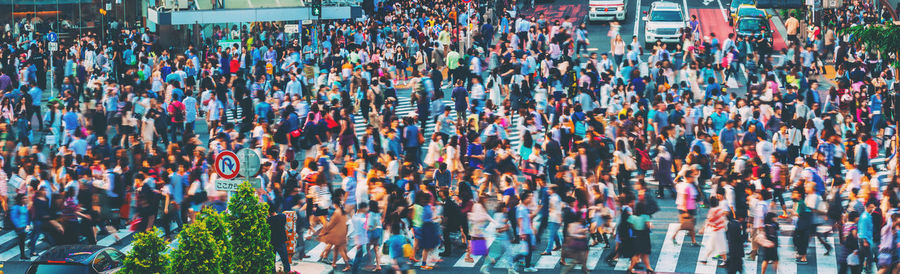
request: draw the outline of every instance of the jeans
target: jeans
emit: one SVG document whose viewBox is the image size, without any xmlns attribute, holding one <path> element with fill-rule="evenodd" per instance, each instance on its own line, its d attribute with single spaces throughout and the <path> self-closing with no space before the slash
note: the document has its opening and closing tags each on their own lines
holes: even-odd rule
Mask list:
<svg viewBox="0 0 900 274">
<path fill-rule="evenodd" d="M 547 245 L 545 251 L 546 253 L 550 253 L 554 247 L 554 244 L 558 242 L 560 239 L 559 232 L 560 228 L 560 224 L 555 222 L 549 222 L 548 228 L 549 234 L 550 232 L 549 237 Z M 556 245 L 559 246 L 559 244 Z"/>
<path fill-rule="evenodd" d="M 882 114 L 873 114 L 871 120 L 870 131 L 872 136 L 874 136 L 877 134 L 882 118 Z"/>
</svg>

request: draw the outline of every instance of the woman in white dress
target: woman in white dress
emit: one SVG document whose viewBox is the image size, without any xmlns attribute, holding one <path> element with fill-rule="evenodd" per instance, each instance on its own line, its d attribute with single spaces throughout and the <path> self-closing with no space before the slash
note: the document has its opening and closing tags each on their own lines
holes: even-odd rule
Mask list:
<svg viewBox="0 0 900 274">
<path fill-rule="evenodd" d="M 445 146 L 446 151 L 446 155 L 443 160 L 446 165 L 447 163 L 448 171 L 450 172 L 451 176 L 456 175 L 461 175 L 464 170 L 462 165 L 460 161 L 460 150 L 457 136 L 451 136 L 450 140 L 447 146 Z"/>
<path fill-rule="evenodd" d="M 433 167 L 438 161 L 441 157 L 443 147 L 443 143 L 441 140 L 440 135 L 436 133 L 432 135 L 424 161 L 426 167 Z"/>
</svg>

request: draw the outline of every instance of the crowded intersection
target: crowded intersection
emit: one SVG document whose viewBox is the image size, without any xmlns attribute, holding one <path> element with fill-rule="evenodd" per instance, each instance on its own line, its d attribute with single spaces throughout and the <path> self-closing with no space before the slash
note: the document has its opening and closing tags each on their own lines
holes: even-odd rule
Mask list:
<svg viewBox="0 0 900 274">
<path fill-rule="evenodd" d="M 268 0 L 220 1 L 174 7 L 162 3 L 131 16 L 108 3 L 88 25 L 70 12 L 20 11 L 18 2 L 0 36 L 0 229 L 0 272 L 11 273 L 111 272 L 134 273 L 292 273 L 523 273 L 900 273 L 900 179 L 896 152 L 900 146 L 900 85 L 896 84 L 900 37 L 895 0 L 822 0 L 789 5 L 765 0 L 441 0 L 431 1 L 365 0 L 344 8 L 335 2 L 305 1 L 301 21 L 244 20 L 242 14 L 274 10 Z M 229 24 L 178 21 L 181 15 L 214 14 L 234 14 Z M 215 268 L 190 268 L 193 261 Z"/>
</svg>

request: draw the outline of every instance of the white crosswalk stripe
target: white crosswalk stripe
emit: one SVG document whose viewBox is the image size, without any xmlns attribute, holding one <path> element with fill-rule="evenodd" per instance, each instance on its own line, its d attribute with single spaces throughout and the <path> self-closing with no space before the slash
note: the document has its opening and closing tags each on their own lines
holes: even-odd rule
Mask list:
<svg viewBox="0 0 900 274">
<path fill-rule="evenodd" d="M 521 124 L 520 117 L 516 112 L 512 116 L 510 126 L 507 130 L 511 149 L 517 150 L 521 140 L 519 125 Z M 417 107 L 412 105 L 409 100 L 400 99 L 396 108 L 395 113 L 397 117 L 405 117 L 417 112 Z M 368 123 L 364 117 L 359 113 L 353 116 L 354 124 L 354 131 L 357 137 L 360 138 L 365 134 L 365 130 Z M 433 116 L 426 124 L 423 134 L 426 140 L 426 146 L 430 141 L 430 137 L 435 133 L 436 125 Z M 455 108 L 453 107 L 454 103 L 448 99 L 444 99 L 442 103 L 446 106 L 451 106 L 450 117 L 453 119 L 457 119 L 458 114 Z"/>
</svg>

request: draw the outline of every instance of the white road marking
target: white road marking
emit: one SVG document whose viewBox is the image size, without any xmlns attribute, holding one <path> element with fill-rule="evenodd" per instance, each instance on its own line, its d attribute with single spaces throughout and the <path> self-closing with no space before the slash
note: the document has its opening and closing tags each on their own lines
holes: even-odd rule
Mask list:
<svg viewBox="0 0 900 274">
<path fill-rule="evenodd" d="M 643 17 L 641 13 L 641 0 L 637 0 L 635 6 L 634 21 L 635 19 L 633 34 L 633 36 L 639 36 L 639 32 L 640 24 L 642 20 L 641 18 Z"/>
<path fill-rule="evenodd" d="M 110 246 L 118 242 L 115 237 L 111 234 L 109 234 L 99 241 L 98 242 L 97 244 L 103 246 Z M 133 233 L 132 231 L 125 229 L 121 230 L 117 231 L 119 232 L 115 232 L 119 239 L 120 239 L 124 238 Z"/>
<path fill-rule="evenodd" d="M 797 262 L 792 256 L 788 256 L 796 253 L 791 251 L 793 250 L 793 246 L 791 237 L 785 236 L 778 236 L 778 245 L 777 250 L 780 259 L 778 264 L 777 271 L 778 274 L 786 274 L 790 273 L 793 274 L 797 273 Z"/>
<path fill-rule="evenodd" d="M 824 254 L 826 250 L 816 239 L 812 239 L 810 244 L 814 246 L 816 262 L 817 273 L 824 274 L 832 274 L 837 273 L 836 257 L 834 253 L 830 254 L 827 256 Z M 832 237 L 827 237 L 828 243 L 834 248 L 834 241 Z"/>
<path fill-rule="evenodd" d="M 552 250 L 551 255 L 542 255 L 538 260 L 536 266 L 537 269 L 554 269 L 559 261 L 561 256 L 561 252 L 559 251 L 553 251 Z"/>
<path fill-rule="evenodd" d="M 656 266 L 654 270 L 658 272 L 675 272 L 681 251 L 681 248 L 684 244 L 684 234 L 680 232 L 681 223 L 670 223 L 662 246 Z M 676 241 L 681 240 L 680 244 L 676 245 L 670 239 L 674 234 Z"/>
<path fill-rule="evenodd" d="M 727 22 L 729 21 L 724 8 L 721 2 L 721 0 L 716 0 L 717 3 L 719 7 L 721 13 L 725 22 Z"/>
<path fill-rule="evenodd" d="M 321 253 L 325 250 L 326 244 L 321 242 L 312 249 L 307 251 L 306 254 L 310 257 L 308 258 L 303 259 L 303 261 L 314 262 L 318 261 L 321 257 Z"/>
<path fill-rule="evenodd" d="M 758 258 L 754 258 L 754 260 L 750 260 L 750 259 L 745 257 L 744 259 L 743 257 L 743 270 L 745 270 L 741 273 L 757 273 L 758 266 L 757 261 Z M 748 254 L 748 252 L 752 249 L 752 245 L 750 244 L 746 244 L 744 254 Z"/>
<path fill-rule="evenodd" d="M 712 234 L 713 233 L 711 228 L 707 227 L 704 231 L 701 247 L 698 257 L 697 264 L 695 269 L 695 273 L 715 273 L 717 266 L 717 261 L 705 256 L 708 251 L 713 239 Z M 701 261 L 707 261 L 706 264 L 699 262 Z"/>
</svg>

